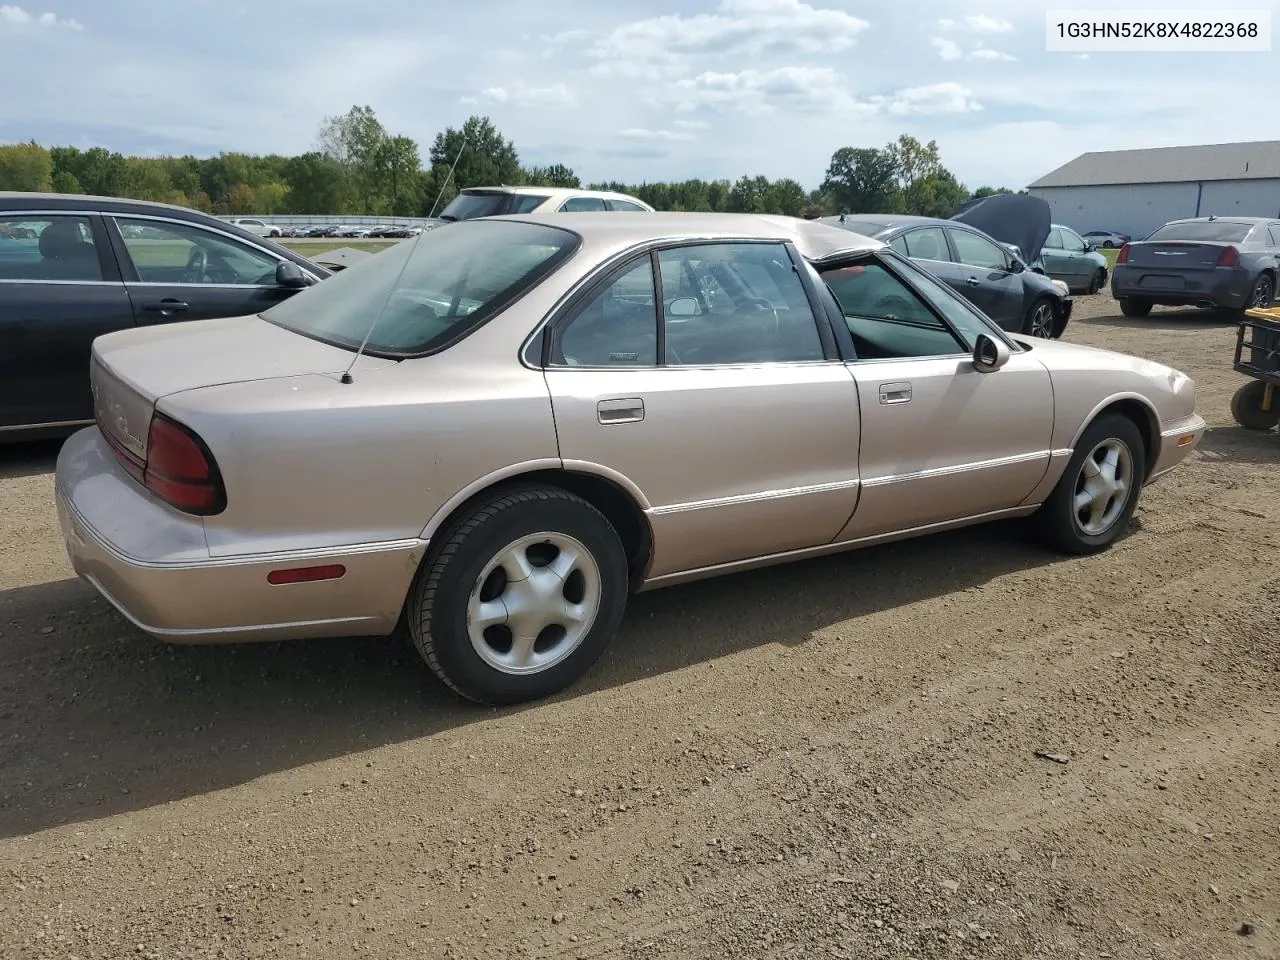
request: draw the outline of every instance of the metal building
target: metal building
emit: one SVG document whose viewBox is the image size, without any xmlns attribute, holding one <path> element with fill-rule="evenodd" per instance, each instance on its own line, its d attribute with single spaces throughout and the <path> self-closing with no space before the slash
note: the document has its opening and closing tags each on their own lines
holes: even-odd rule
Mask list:
<svg viewBox="0 0 1280 960">
<path fill-rule="evenodd" d="M 1249 142 L 1085 153 L 1029 185 L 1028 191 L 1050 203 L 1053 221 L 1082 232 L 1107 229 L 1141 239 L 1169 220 L 1207 215 L 1280 217 L 1280 141 Z"/>
</svg>

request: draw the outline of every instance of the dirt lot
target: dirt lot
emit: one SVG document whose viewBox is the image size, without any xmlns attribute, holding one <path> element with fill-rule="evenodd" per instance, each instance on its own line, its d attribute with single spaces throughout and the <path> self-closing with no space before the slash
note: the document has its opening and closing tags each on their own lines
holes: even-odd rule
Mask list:
<svg viewBox="0 0 1280 960">
<path fill-rule="evenodd" d="M 1029 546 L 1012 525 L 975 530 L 656 593 L 635 599 L 623 636 L 585 682 L 557 700 L 503 713 L 458 704 L 404 648 L 369 641 L 216 648 L 172 648 L 142 638 L 68 573 L 51 504 L 52 447 L 0 451 L 0 957 L 227 957 L 968 957 L 1159 958 L 1280 957 L 1280 555 L 1280 436 L 1248 434 L 1229 422 L 1234 325 L 1193 313 L 1158 312 L 1145 322 L 1122 319 L 1106 294 L 1079 298 L 1068 339 L 1147 354 L 1192 373 L 1210 429 L 1193 462 L 1145 492 L 1131 534 L 1106 555 L 1069 561 Z"/>
</svg>

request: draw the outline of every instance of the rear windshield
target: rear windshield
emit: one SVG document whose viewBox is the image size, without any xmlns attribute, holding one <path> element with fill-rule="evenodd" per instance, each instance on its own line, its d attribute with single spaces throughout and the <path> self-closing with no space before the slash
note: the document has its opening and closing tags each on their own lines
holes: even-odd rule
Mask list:
<svg viewBox="0 0 1280 960">
<path fill-rule="evenodd" d="M 529 212 L 548 199 L 548 195 L 515 194 L 504 192 L 468 192 L 464 191 L 455 197 L 440 214 L 441 219 L 449 221 L 464 220 L 506 214 L 517 214 Z"/>
<path fill-rule="evenodd" d="M 1191 241 L 1236 242 L 1243 241 L 1252 228 L 1252 224 L 1223 221 L 1194 221 L 1181 223 L 1170 223 L 1159 228 L 1148 237 L 1147 241 Z"/>
<path fill-rule="evenodd" d="M 285 328 L 340 347 L 357 349 L 368 334 L 366 352 L 376 356 L 395 357 L 433 352 L 450 345 L 506 307 L 559 267 L 578 247 L 581 239 L 570 231 L 538 224 L 503 221 L 476 220 L 422 233 L 416 240 L 404 242 L 322 281 L 262 313 L 262 318 Z"/>
</svg>

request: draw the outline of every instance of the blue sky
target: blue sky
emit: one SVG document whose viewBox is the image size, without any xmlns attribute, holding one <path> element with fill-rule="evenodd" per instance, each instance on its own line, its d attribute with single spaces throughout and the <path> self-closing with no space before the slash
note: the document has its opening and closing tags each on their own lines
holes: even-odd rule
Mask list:
<svg viewBox="0 0 1280 960">
<path fill-rule="evenodd" d="M 546 5 L 500 0 L 453 4 L 398 0 L 0 0 L 0 142 L 34 138 L 46 144 L 101 145 L 127 153 L 301 152 L 312 147 L 321 118 L 369 103 L 392 132 L 411 135 L 426 149 L 437 131 L 481 112 L 514 140 L 525 163 L 567 162 L 586 180 L 655 180 L 738 175 L 794 176 L 808 188 L 818 185 L 834 148 L 881 145 L 903 133 L 939 143 L 944 163 L 967 184 L 1021 186 L 1085 151 L 1271 138 L 1280 135 L 1265 120 L 1279 90 L 1276 54 L 1046 53 L 1045 9 L 1113 10 L 1119 3 L 937 0 L 646 0 L 564 0 Z M 1207 3 L 1127 1 L 1130 9 L 1210 9 Z M 1279 12 L 1280 0 L 1243 0 L 1238 6 Z"/>
</svg>

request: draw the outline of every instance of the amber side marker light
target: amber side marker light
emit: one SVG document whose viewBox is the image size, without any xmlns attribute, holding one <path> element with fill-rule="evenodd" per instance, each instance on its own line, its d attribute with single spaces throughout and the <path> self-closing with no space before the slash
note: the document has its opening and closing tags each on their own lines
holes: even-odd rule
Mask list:
<svg viewBox="0 0 1280 960">
<path fill-rule="evenodd" d="M 1177 441 L 1177 445 L 1181 447 L 1189 445 L 1195 442 L 1195 434 L 1188 434 L 1180 437 Z"/>
<path fill-rule="evenodd" d="M 286 569 L 271 571 L 267 576 L 268 582 L 274 585 L 280 585 L 338 579 L 345 575 L 346 569 L 344 565 L 334 564 L 318 566 Z"/>
</svg>

